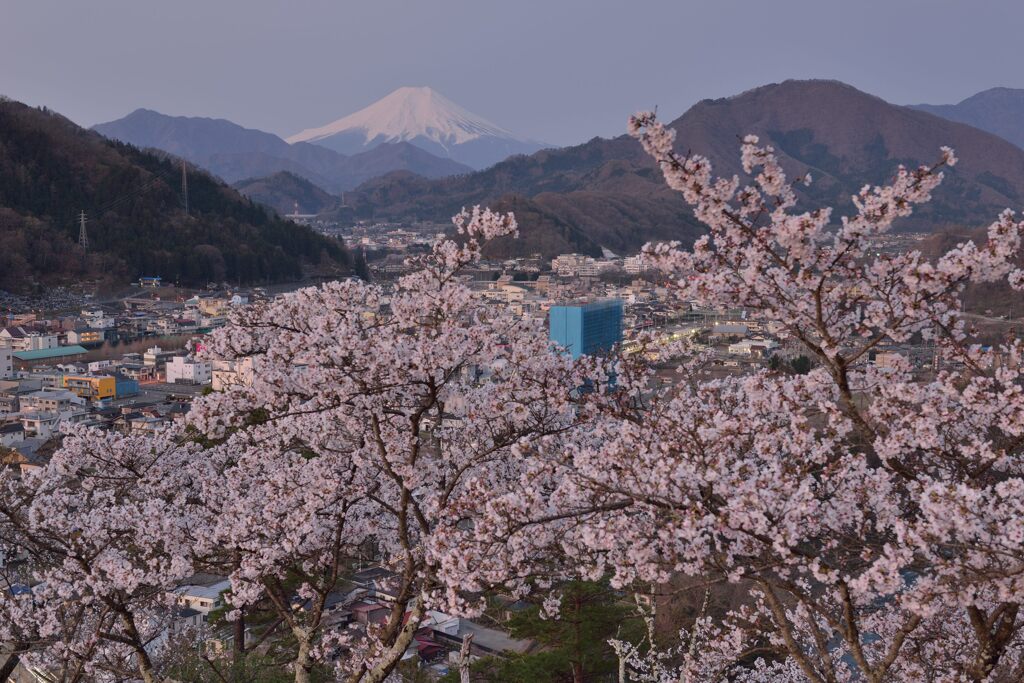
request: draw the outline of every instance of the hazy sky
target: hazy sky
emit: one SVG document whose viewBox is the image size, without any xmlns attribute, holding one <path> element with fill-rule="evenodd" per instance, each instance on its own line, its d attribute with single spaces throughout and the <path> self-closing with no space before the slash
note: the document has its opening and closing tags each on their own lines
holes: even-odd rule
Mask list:
<svg viewBox="0 0 1024 683">
<path fill-rule="evenodd" d="M 0 0 L 0 93 L 35 105 L 44 104 L 85 125 L 111 120 L 142 106 L 170 114 L 222 117 L 283 136 L 339 118 L 404 85 L 429 85 L 467 108 L 516 133 L 561 145 L 624 132 L 626 116 L 636 109 L 654 107 L 672 118 L 700 99 L 732 95 L 752 87 L 789 78 L 836 78 L 897 103 L 950 103 L 992 86 L 1024 87 L 1024 3 L 1019 0 L 932 1 L 918 0 L 762 0 L 758 1 L 450 0 Z"/>
</svg>

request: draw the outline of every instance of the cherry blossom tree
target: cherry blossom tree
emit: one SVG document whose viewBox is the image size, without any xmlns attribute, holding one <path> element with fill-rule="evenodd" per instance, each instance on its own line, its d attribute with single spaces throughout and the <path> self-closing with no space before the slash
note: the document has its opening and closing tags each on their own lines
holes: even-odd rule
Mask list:
<svg viewBox="0 0 1024 683">
<path fill-rule="evenodd" d="M 912 170 L 900 167 L 890 186 L 864 188 L 853 199 L 855 212 L 834 222 L 832 209 L 796 212 L 796 195 L 771 148 L 749 135 L 742 143 L 742 165 L 753 181 L 714 177 L 708 159 L 674 151 L 674 132 L 646 112 L 631 119 L 630 132 L 658 162 L 670 187 L 679 191 L 709 231 L 688 251 L 673 243 L 647 246 L 647 257 L 675 278 L 679 296 L 713 306 L 754 310 L 819 362 L 807 375 L 791 376 L 763 370 L 741 377 L 710 379 L 697 358 L 681 368 L 678 382 L 659 386 L 650 367 L 632 357 L 618 364 L 618 397 L 588 408 L 602 415 L 570 448 L 534 448 L 520 488 L 494 497 L 485 517 L 464 534 L 480 545 L 470 577 L 482 583 L 500 578 L 508 566 L 544 566 L 539 560 L 557 551 L 576 558 L 590 577 L 611 573 L 617 586 L 661 584 L 676 576 L 688 576 L 695 591 L 727 581 L 750 596 L 740 611 L 702 617 L 670 653 L 623 649 L 624 671 L 636 680 L 1015 681 L 1024 677 L 1019 607 L 1024 569 L 1022 518 L 1024 407 L 1020 341 L 988 349 L 970 344 L 959 301 L 967 283 L 1004 281 L 1020 289 L 1024 276 L 1014 265 L 1023 225 L 1007 210 L 990 226 L 986 244 L 963 243 L 931 264 L 917 252 L 875 255 L 869 242 L 928 199 L 957 158 L 945 148 L 938 163 Z M 868 360 L 882 346 L 923 341 L 936 345 L 938 369 L 915 370 L 908 361 L 880 369 Z"/>
<path fill-rule="evenodd" d="M 86 428 L 71 433 L 46 467 L 21 477 L 0 473 L 0 539 L 4 560 L 0 578 L 0 642 L 10 643 L 21 662 L 44 680 L 60 681 L 127 680 L 160 681 L 155 660 L 174 609 L 169 587 L 192 572 L 192 534 L 189 494 L 196 449 L 167 435 L 154 437 L 123 436 Z"/>
<path fill-rule="evenodd" d="M 213 444 L 206 453 L 218 474 L 202 484 L 209 532 L 200 540 L 199 554 L 221 554 L 233 560 L 230 600 L 236 611 L 266 600 L 296 643 L 293 662 L 297 682 L 306 681 L 314 664 L 340 655 L 341 669 L 349 681 L 381 681 L 394 669 L 429 609 L 462 606 L 460 586 L 443 586 L 436 573 L 441 555 L 457 561 L 461 549 L 447 545 L 448 530 L 471 518 L 487 498 L 472 500 L 463 493 L 481 482 L 513 482 L 522 474 L 515 447 L 540 438 L 569 439 L 577 422 L 569 394 L 584 381 L 577 364 L 550 348 L 543 325 L 483 306 L 458 276 L 461 269 L 479 259 L 484 241 L 516 232 L 514 217 L 475 208 L 454 218 L 461 241 L 441 240 L 391 291 L 357 280 L 330 283 L 237 311 L 228 326 L 211 335 L 209 354 L 229 360 L 253 359 L 253 382 L 198 401 L 190 416 L 191 426 Z M 330 592 L 340 589 L 342 574 L 369 555 L 396 573 L 391 611 L 384 626 L 359 633 L 331 628 L 326 606 Z"/>
</svg>

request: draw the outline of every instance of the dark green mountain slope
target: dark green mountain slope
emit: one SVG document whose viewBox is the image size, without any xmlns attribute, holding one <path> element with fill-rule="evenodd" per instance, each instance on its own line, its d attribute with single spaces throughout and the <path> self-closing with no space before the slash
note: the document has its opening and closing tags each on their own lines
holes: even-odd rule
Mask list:
<svg viewBox="0 0 1024 683">
<path fill-rule="evenodd" d="M 340 200 L 306 179 L 285 170 L 266 177 L 246 179 L 232 184 L 234 188 L 253 201 L 271 208 L 283 216 L 297 211 L 301 214 L 316 214 L 334 207 Z"/>
<path fill-rule="evenodd" d="M 193 167 L 189 171 L 189 215 L 183 211 L 180 162 L 106 139 L 54 113 L 5 99 L 0 102 L 0 287 L 17 290 L 43 284 L 89 278 L 123 282 L 145 274 L 191 285 L 219 279 L 242 282 L 286 281 L 299 278 L 308 267 L 341 270 L 348 260 L 341 244 L 278 217 L 248 200 L 226 185 Z M 79 210 L 88 214 L 89 252 L 84 254 L 77 244 Z"/>
</svg>

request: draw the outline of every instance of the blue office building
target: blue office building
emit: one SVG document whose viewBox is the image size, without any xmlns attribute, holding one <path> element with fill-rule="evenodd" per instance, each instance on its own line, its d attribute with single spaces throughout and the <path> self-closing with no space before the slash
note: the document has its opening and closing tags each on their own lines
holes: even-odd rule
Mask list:
<svg viewBox="0 0 1024 683">
<path fill-rule="evenodd" d="M 549 312 L 549 336 L 550 340 L 567 349 L 574 359 L 584 355 L 601 355 L 610 351 L 614 346 L 622 341 L 623 333 L 623 303 L 618 298 L 578 305 L 552 306 Z"/>
</svg>

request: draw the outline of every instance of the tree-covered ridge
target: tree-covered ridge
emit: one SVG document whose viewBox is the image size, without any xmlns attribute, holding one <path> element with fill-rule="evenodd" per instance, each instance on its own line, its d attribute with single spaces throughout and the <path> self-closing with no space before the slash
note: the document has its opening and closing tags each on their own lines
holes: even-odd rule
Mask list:
<svg viewBox="0 0 1024 683">
<path fill-rule="evenodd" d="M 34 281 L 45 283 L 92 277 L 123 281 L 143 275 L 156 275 L 185 284 L 199 284 L 214 280 L 241 282 L 282 281 L 302 277 L 304 264 L 338 269 L 348 262 L 342 245 L 270 214 L 219 181 L 190 166 L 188 173 L 189 212 L 186 216 L 181 195 L 181 162 L 105 139 L 52 112 L 7 100 L 0 102 L 0 211 L 0 247 L 0 287 L 19 290 Z M 90 249 L 86 256 L 77 245 L 79 211 L 87 212 Z"/>
</svg>

